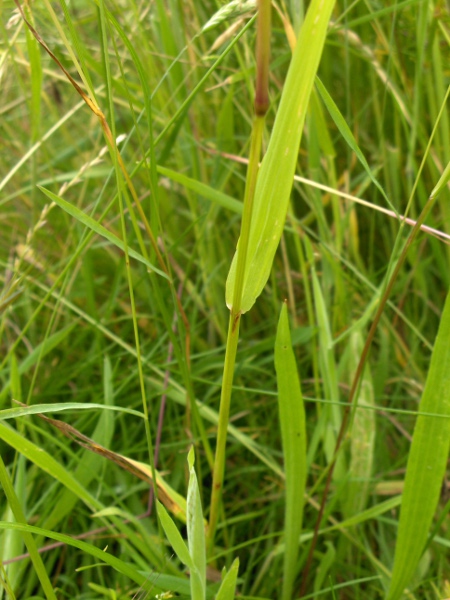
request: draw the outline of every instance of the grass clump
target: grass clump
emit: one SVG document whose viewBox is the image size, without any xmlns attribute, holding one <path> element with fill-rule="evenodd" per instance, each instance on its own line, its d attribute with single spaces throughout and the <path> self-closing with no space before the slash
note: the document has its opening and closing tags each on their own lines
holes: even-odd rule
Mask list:
<svg viewBox="0 0 450 600">
<path fill-rule="evenodd" d="M 447 496 L 443 482 L 448 454 L 448 273 L 450 148 L 448 107 L 449 15 L 445 3 L 345 3 L 326 1 L 275 3 L 154 2 L 147 6 L 128 0 L 117 3 L 3 4 L 0 54 L 1 100 L 0 214 L 2 221 L 0 464 L 2 495 L 0 597 L 5 598 L 141 598 L 145 597 L 258 598 L 439 598 L 448 596 Z"/>
</svg>

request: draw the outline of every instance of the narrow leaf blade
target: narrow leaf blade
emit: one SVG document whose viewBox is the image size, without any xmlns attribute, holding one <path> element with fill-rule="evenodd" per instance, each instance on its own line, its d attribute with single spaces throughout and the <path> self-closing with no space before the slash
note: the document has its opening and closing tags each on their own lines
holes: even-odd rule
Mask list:
<svg viewBox="0 0 450 600">
<path fill-rule="evenodd" d="M 178 558 L 184 564 L 191 570 L 195 568 L 188 549 L 180 533 L 175 524 L 162 504 L 157 500 L 157 513 L 167 538 Z"/>
<path fill-rule="evenodd" d="M 304 496 L 307 471 L 305 414 L 300 382 L 298 375 L 295 356 L 293 352 L 286 303 L 282 308 L 278 326 L 275 347 L 275 362 L 277 377 L 279 411 L 282 439 L 285 470 L 286 486 L 285 531 L 285 544 L 283 586 L 282 599 L 289 600 L 292 596 L 292 590 L 296 574 L 296 569 L 300 536 L 302 527 Z"/>
<path fill-rule="evenodd" d="M 205 528 L 197 479 L 194 467 L 194 450 L 192 446 L 188 456 L 188 461 L 190 474 L 187 498 L 187 530 L 189 550 L 192 561 L 195 567 L 195 573 L 191 573 L 191 587 L 193 600 L 202 600 L 205 598 L 206 586 L 206 557 Z"/>
<path fill-rule="evenodd" d="M 419 409 L 420 413 L 433 413 L 433 416 L 420 414 L 417 418 L 407 465 L 400 518 L 391 583 L 387 600 L 398 600 L 415 572 L 425 546 L 434 514 L 438 503 L 449 451 L 450 431 L 450 292 L 447 297 L 434 347 L 429 370 Z"/>
<path fill-rule="evenodd" d="M 114 234 L 108 230 L 94 219 L 67 201 L 46 189 L 40 186 L 37 187 L 51 200 L 70 215 L 75 218 L 84 225 L 120 249 L 125 253 L 125 245 L 123 241 Z M 142 255 L 131 248 L 128 248 L 128 255 L 133 258 L 142 263 L 149 269 L 167 279 L 168 277 L 165 273 L 156 267 Z"/>
<path fill-rule="evenodd" d="M 235 596 L 235 591 L 237 578 L 239 567 L 239 559 L 235 559 L 230 569 L 225 576 L 221 584 L 220 588 L 218 592 L 215 600 L 234 600 Z"/>
</svg>

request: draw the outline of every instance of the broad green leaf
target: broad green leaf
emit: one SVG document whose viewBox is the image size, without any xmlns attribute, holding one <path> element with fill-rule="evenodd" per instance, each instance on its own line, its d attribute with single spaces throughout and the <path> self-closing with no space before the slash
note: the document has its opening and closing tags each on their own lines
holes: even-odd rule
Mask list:
<svg viewBox="0 0 450 600">
<path fill-rule="evenodd" d="M 118 237 L 88 215 L 75 206 L 45 188 L 38 186 L 41 191 L 52 201 L 84 225 L 102 237 L 110 242 L 125 253 L 125 243 Z M 148 269 L 158 274 L 167 279 L 168 277 L 165 273 L 156 267 L 141 254 L 127 246 L 128 255 L 145 265 Z"/>
<path fill-rule="evenodd" d="M 162 504 L 157 500 L 157 508 L 158 516 L 167 538 L 178 558 L 184 564 L 191 570 L 195 570 L 195 566 L 189 552 L 189 550 L 184 541 L 177 527 Z"/>
<path fill-rule="evenodd" d="M 251 308 L 267 282 L 284 225 L 295 171 L 302 132 L 311 92 L 325 41 L 329 21 L 334 5 L 334 0 L 312 0 L 300 33 L 287 76 L 267 152 L 261 165 L 256 186 L 244 280 L 241 305 L 241 312 L 245 313 Z M 236 277 L 236 273 L 238 245 L 228 276 L 226 290 L 226 303 L 231 310 Z"/>
<path fill-rule="evenodd" d="M 239 567 L 239 559 L 235 559 L 230 569 L 224 577 L 218 592 L 216 596 L 215 600 L 234 600 L 235 596 L 235 591 L 237 578 Z"/>
<path fill-rule="evenodd" d="M 450 437 L 450 295 L 449 292 L 443 311 L 424 390 L 419 407 L 420 413 L 434 413 L 434 416 L 420 414 L 417 418 L 407 465 L 400 518 L 391 583 L 388 594 L 388 600 L 397 600 L 402 594 L 415 572 L 424 549 L 439 499 L 442 483 L 445 473 L 449 451 Z"/>
<path fill-rule="evenodd" d="M 187 531 L 189 550 L 192 559 L 195 566 L 195 572 L 191 574 L 191 580 L 192 600 L 204 600 L 206 589 L 206 557 L 205 528 L 197 479 L 194 467 L 194 450 L 192 446 L 188 454 L 189 474 L 190 472 L 187 500 Z"/>
<path fill-rule="evenodd" d="M 295 357 L 292 347 L 287 310 L 287 305 L 283 304 L 278 325 L 275 347 L 275 363 L 277 378 L 279 411 L 283 450 L 286 483 L 285 534 L 285 544 L 282 600 L 290 600 L 296 573 L 300 535 L 302 527 L 304 496 L 307 471 L 306 448 L 306 431 L 304 405 Z"/>
</svg>

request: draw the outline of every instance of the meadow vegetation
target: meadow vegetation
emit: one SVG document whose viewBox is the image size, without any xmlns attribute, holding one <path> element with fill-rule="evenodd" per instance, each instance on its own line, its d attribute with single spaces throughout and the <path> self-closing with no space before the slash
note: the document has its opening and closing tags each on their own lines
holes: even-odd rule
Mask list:
<svg viewBox="0 0 450 600">
<path fill-rule="evenodd" d="M 114 600 L 157 598 L 288 600 L 292 598 L 441 599 L 450 597 L 449 485 L 445 477 L 450 441 L 450 220 L 450 126 L 447 100 L 450 88 L 450 12 L 444 0 L 358 1 L 311 0 L 261 1 L 259 27 L 255 1 L 133 0 L 16 3 L 1 1 L 0 82 L 1 353 L 0 364 L 0 598 Z M 254 88 L 267 68 L 268 101 L 262 109 Z M 270 43 L 270 63 L 258 61 Z"/>
</svg>

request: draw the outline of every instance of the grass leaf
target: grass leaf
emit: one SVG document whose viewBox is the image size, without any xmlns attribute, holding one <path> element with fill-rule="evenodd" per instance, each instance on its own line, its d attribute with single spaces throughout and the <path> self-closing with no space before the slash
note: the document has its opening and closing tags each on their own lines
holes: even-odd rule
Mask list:
<svg viewBox="0 0 450 600">
<path fill-rule="evenodd" d="M 92 218 L 78 208 L 57 195 L 42 187 L 38 186 L 41 191 L 51 200 L 84 225 L 102 237 L 110 242 L 125 253 L 125 245 L 123 241 Z M 144 264 L 149 269 L 167 279 L 167 275 L 162 271 L 156 267 L 142 255 L 131 248 L 127 248 L 129 256 Z"/>
<path fill-rule="evenodd" d="M 430 528 L 437 506 L 448 457 L 450 438 L 450 292 L 447 297 L 434 347 L 429 371 L 419 408 L 420 412 L 433 413 L 437 416 L 427 416 L 419 414 L 417 418 L 407 466 L 391 584 L 389 589 L 388 600 L 397 600 L 410 581 L 417 567 L 426 543 Z"/>
<path fill-rule="evenodd" d="M 373 183 L 394 212 L 396 212 L 395 208 L 389 200 L 383 188 L 374 175 L 364 155 L 358 145 L 354 136 L 345 119 L 321 80 L 317 76 L 316 81 L 316 86 L 321 98 L 334 122 L 348 145 L 353 151 L 364 168 Z"/>
<path fill-rule="evenodd" d="M 285 533 L 285 548 L 282 599 L 289 600 L 292 596 L 292 589 L 296 574 L 299 543 L 302 526 L 304 497 L 307 472 L 306 447 L 306 431 L 304 405 L 295 357 L 292 347 L 287 310 L 287 305 L 283 304 L 278 325 L 275 347 L 275 363 L 277 375 L 279 415 L 282 437 L 286 482 Z"/>
<path fill-rule="evenodd" d="M 184 564 L 191 570 L 195 570 L 195 566 L 188 549 L 177 527 L 162 504 L 157 500 L 157 508 L 158 516 L 167 538 L 178 558 Z"/>
<path fill-rule="evenodd" d="M 148 581 L 139 571 L 130 564 L 99 548 L 80 540 L 75 539 L 70 536 L 55 532 L 39 527 L 18 523 L 11 523 L 0 521 L 0 530 L 7 530 L 9 529 L 46 537 L 62 543 L 79 549 L 86 554 L 94 557 L 102 562 L 111 566 L 120 573 L 121 573 L 146 589 L 154 591 L 160 589 L 156 583 Z"/>
<path fill-rule="evenodd" d="M 245 313 L 251 308 L 263 289 L 269 277 L 273 261 L 283 230 L 295 171 L 302 132 L 312 88 L 324 45 L 329 21 L 334 5 L 334 0 L 313 0 L 309 7 L 288 72 L 267 152 L 261 165 L 256 186 L 241 304 L 241 312 Z M 227 281 L 226 294 L 227 307 L 232 307 L 234 289 L 236 281 L 237 251 L 234 256 Z"/>
<path fill-rule="evenodd" d="M 206 570 L 206 559 L 205 528 L 197 479 L 194 467 L 194 450 L 192 446 L 188 454 L 189 471 L 189 482 L 187 498 L 187 530 L 189 549 L 190 554 L 195 567 L 195 572 L 191 574 L 191 580 L 192 600 L 202 600 L 205 598 Z"/>
<path fill-rule="evenodd" d="M 233 600 L 235 596 L 235 591 L 237 578 L 239 567 L 239 559 L 235 559 L 230 569 L 224 577 L 219 590 L 216 596 L 215 600 Z"/>
</svg>

